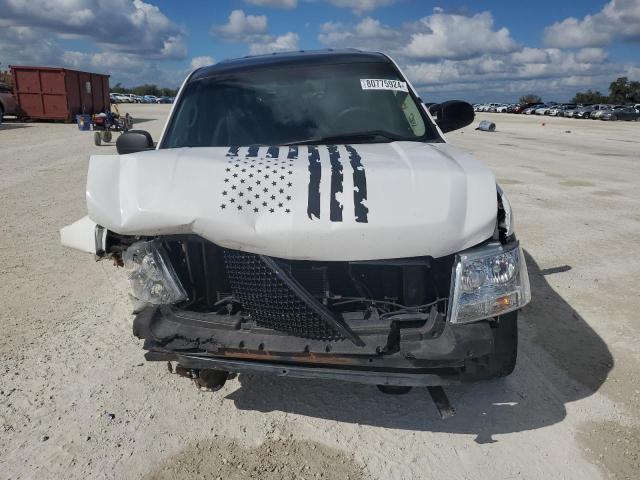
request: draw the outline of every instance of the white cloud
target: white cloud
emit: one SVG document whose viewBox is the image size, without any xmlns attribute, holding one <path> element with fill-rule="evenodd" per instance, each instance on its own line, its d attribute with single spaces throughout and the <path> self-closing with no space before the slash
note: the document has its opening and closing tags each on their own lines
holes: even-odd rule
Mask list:
<svg viewBox="0 0 640 480">
<path fill-rule="evenodd" d="M 368 50 L 379 50 L 391 54 L 403 67 L 407 75 L 420 90 L 428 93 L 463 92 L 468 95 L 486 96 L 488 92 L 499 99 L 513 91 L 523 93 L 534 86 L 538 92 L 552 91 L 571 99 L 576 86 L 605 89 L 612 79 L 629 71 L 629 66 L 610 62 L 604 49 L 598 48 L 585 48 L 574 50 L 523 47 L 514 40 L 506 28 L 495 28 L 493 17 L 489 12 L 467 15 L 445 12 L 437 7 L 431 15 L 396 28 L 386 25 L 375 19 L 367 17 L 354 24 L 330 22 L 321 25 L 318 40 L 328 47 L 341 48 L 352 47 Z M 572 93 L 565 93 L 572 88 Z"/>
<path fill-rule="evenodd" d="M 268 41 L 260 43 L 254 43 L 250 45 L 250 53 L 254 55 L 260 54 L 264 54 L 282 51 L 291 51 L 299 49 L 299 37 L 297 33 L 289 32 L 281 36 L 271 37 Z"/>
<path fill-rule="evenodd" d="M 598 49 L 585 49 L 575 52 L 551 48 L 545 49 L 525 48 L 520 51 L 508 54 L 485 54 L 475 58 L 463 60 L 444 60 L 437 62 L 412 63 L 406 66 L 405 73 L 420 90 L 431 93 L 446 92 L 465 92 L 468 98 L 491 98 L 486 95 L 497 95 L 501 98 L 510 93 L 517 99 L 519 94 L 530 92 L 554 94 L 565 97 L 558 100 L 570 99 L 578 87 L 590 87 L 605 85 L 618 75 L 624 74 L 625 66 L 613 64 L 608 61 L 604 52 Z"/>
<path fill-rule="evenodd" d="M 111 0 L 107 2 L 98 2 L 90 0 L 31 0 L 27 1 L 7 0 L 0 0 L 0 10 L 3 20 L 15 27 L 27 27 L 69 38 L 88 39 L 106 50 L 142 54 L 155 58 L 184 58 L 186 54 L 185 32 L 173 22 L 157 7 L 140 0 Z"/>
<path fill-rule="evenodd" d="M 318 38 L 320 42 L 327 46 L 337 48 L 345 48 L 350 47 L 371 50 L 387 49 L 396 46 L 397 41 L 401 38 L 401 33 L 389 27 L 370 17 L 366 17 L 351 28 L 341 23 L 328 22 L 321 25 L 321 32 Z"/>
<path fill-rule="evenodd" d="M 494 31 L 493 18 L 490 12 L 483 12 L 470 16 L 440 13 L 441 9 L 436 9 L 432 15 L 423 18 L 408 28 L 416 30 L 410 34 L 410 41 L 402 52 L 410 57 L 428 59 L 442 58 L 457 59 L 470 58 L 483 53 L 508 53 L 518 49 L 517 43 L 511 38 L 509 30 L 505 27 Z"/>
<path fill-rule="evenodd" d="M 47 65 L 56 64 L 59 60 L 62 50 L 59 46 L 46 35 L 39 31 L 30 27 L 22 26 L 15 26 L 7 23 L 0 20 L 0 58 L 2 62 L 2 68 L 6 68 L 10 64 L 18 65 L 23 64 Z M 15 47 L 20 44 L 20 48 Z"/>
<path fill-rule="evenodd" d="M 130 86 L 151 83 L 161 86 L 178 86 L 190 71 L 186 69 L 165 68 L 157 62 L 150 62 L 142 56 L 132 54 L 108 52 L 92 53 L 73 51 L 63 51 L 56 64 L 64 67 L 107 74 L 111 74 L 110 85 L 120 82 Z"/>
<path fill-rule="evenodd" d="M 376 9 L 383 6 L 388 6 L 397 2 L 399 0 L 324 0 L 328 3 L 338 7 L 351 9 L 355 14 L 359 15 Z"/>
<path fill-rule="evenodd" d="M 198 68 L 206 66 L 213 65 L 215 62 L 214 58 L 210 56 L 199 56 L 191 59 L 190 66 L 191 70 L 194 70 Z"/>
<path fill-rule="evenodd" d="M 355 25 L 347 25 L 329 22 L 322 25 L 319 41 L 327 46 L 339 48 L 352 47 L 371 50 L 381 50 L 396 55 L 418 59 L 431 60 L 446 58 L 451 59 L 461 59 L 470 58 L 487 53 L 510 53 L 521 48 L 511 37 L 508 29 L 504 28 L 496 30 L 491 13 L 485 12 L 470 16 L 442 13 L 442 9 L 436 8 L 433 14 L 412 23 L 406 24 L 398 29 L 383 25 L 377 20 L 367 17 Z"/>
<path fill-rule="evenodd" d="M 211 33 L 215 35 L 231 41 L 236 41 L 245 42 L 255 38 L 260 35 L 267 33 L 268 27 L 267 17 L 263 15 L 258 16 L 245 14 L 244 10 L 233 10 L 229 16 L 227 24 L 212 26 Z"/>
<path fill-rule="evenodd" d="M 257 6 L 276 8 L 285 9 L 293 9 L 297 7 L 297 0 L 245 0 L 246 3 Z"/>
<path fill-rule="evenodd" d="M 232 42 L 245 43 L 249 46 L 249 52 L 254 55 L 282 51 L 298 50 L 299 38 L 298 34 L 293 32 L 288 32 L 279 36 L 269 33 L 268 28 L 268 20 L 266 16 L 262 15 L 260 16 L 248 15 L 242 10 L 233 10 L 230 15 L 227 23 L 223 25 L 214 25 L 209 32 L 213 35 Z"/>
<path fill-rule="evenodd" d="M 581 20 L 571 17 L 547 27 L 544 32 L 544 38 L 546 45 L 563 48 L 578 47 L 604 46 L 616 40 L 640 42 L 640 0 L 610 0 L 599 13 L 587 15 Z"/>
</svg>

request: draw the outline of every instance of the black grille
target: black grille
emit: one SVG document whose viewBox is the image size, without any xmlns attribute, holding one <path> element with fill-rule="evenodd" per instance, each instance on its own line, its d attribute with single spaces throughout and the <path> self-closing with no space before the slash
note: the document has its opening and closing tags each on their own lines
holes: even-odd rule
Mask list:
<svg viewBox="0 0 640 480">
<path fill-rule="evenodd" d="M 323 319 L 280 278 L 274 271 L 259 255 L 233 250 L 225 250 L 224 256 L 228 278 L 234 295 L 258 326 L 289 333 L 296 336 L 319 340 L 336 340 L 345 338 Z"/>
</svg>

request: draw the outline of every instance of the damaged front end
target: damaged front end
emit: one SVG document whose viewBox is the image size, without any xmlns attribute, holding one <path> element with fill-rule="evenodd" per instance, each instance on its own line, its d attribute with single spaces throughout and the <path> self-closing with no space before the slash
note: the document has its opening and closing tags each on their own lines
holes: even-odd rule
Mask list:
<svg viewBox="0 0 640 480">
<path fill-rule="evenodd" d="M 461 284 L 461 259 L 456 254 L 436 259 L 430 257 L 361 261 L 321 261 L 287 260 L 220 247 L 195 235 L 176 235 L 147 238 L 113 236 L 109 233 L 103 243 L 117 263 L 125 265 L 135 297 L 141 302 L 134 321 L 134 334 L 144 341 L 147 360 L 177 362 L 183 371 L 199 372 L 205 370 L 311 378 L 323 378 L 386 386 L 432 386 L 486 378 L 500 317 L 469 323 L 451 318 L 450 296 L 461 296 L 451 285 Z M 503 304 L 497 311 L 507 319 L 513 309 Z M 516 242 L 510 252 L 520 252 Z M 512 307 L 519 305 L 512 297 Z M 485 316 L 493 312 L 483 310 Z"/>
</svg>

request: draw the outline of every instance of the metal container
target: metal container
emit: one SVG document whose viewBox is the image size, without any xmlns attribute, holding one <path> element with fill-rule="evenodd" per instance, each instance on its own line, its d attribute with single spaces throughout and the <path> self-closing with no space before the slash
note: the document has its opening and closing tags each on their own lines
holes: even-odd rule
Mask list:
<svg viewBox="0 0 640 480">
<path fill-rule="evenodd" d="M 12 66 L 11 69 L 15 94 L 23 117 L 33 119 L 41 119 L 60 120 L 72 122 L 77 114 L 93 114 L 103 112 L 109 108 L 109 76 L 105 75 L 60 68 L 21 66 Z"/>
</svg>

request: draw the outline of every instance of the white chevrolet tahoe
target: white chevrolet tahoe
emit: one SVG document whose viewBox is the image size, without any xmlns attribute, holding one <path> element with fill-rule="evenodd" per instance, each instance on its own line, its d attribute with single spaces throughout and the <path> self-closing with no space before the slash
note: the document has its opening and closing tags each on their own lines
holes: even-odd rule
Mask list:
<svg viewBox="0 0 640 480">
<path fill-rule="evenodd" d="M 143 340 L 148 361 L 170 361 L 176 370 L 215 390 L 233 373 L 333 379 L 377 385 L 385 392 L 401 393 L 413 386 L 431 387 L 508 375 L 515 367 L 517 347 L 517 311 L 531 299 L 524 257 L 515 235 L 510 204 L 491 171 L 481 162 L 448 143 L 442 134 L 473 122 L 473 108 L 465 102 L 453 101 L 430 106 L 431 114 L 395 63 L 385 54 L 348 50 L 277 54 L 232 60 L 196 70 L 185 80 L 157 146 L 146 131 L 132 131 L 118 137 L 118 154 L 91 157 L 86 192 L 88 216 L 61 230 L 62 243 L 122 264 L 138 302 L 133 333 Z"/>
</svg>

